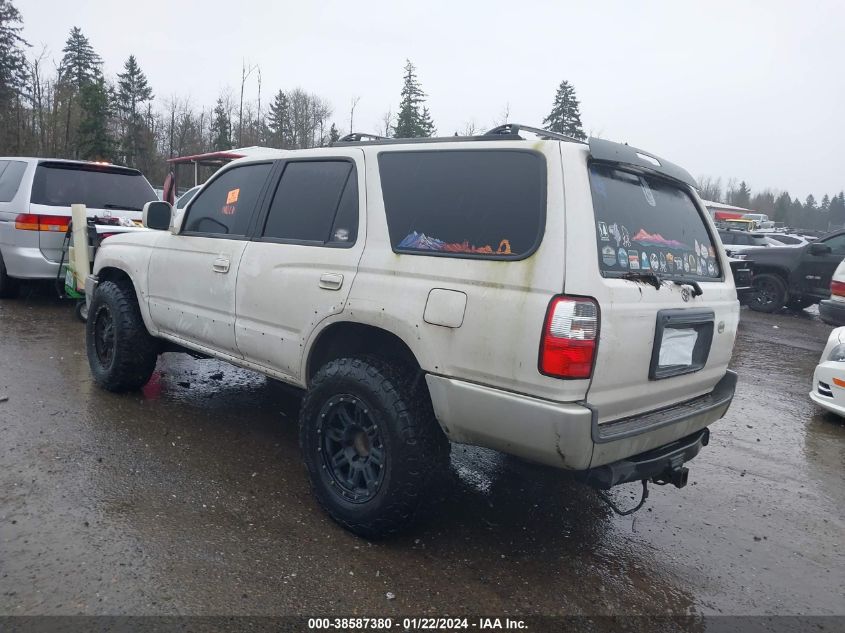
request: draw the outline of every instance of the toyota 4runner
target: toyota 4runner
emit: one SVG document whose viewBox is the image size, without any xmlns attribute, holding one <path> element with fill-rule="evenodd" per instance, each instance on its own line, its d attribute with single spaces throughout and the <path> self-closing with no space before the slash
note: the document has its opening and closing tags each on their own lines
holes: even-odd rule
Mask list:
<svg viewBox="0 0 845 633">
<path fill-rule="evenodd" d="M 708 426 L 726 414 L 737 378 L 728 368 L 740 313 L 730 266 L 690 175 L 675 165 L 635 148 L 595 138 L 585 143 L 554 133 L 510 124 L 477 137 L 411 140 L 351 136 L 329 148 L 269 152 L 237 161 L 216 172 L 186 207 L 174 214 L 167 202 L 151 202 L 144 208 L 145 225 L 158 230 L 110 237 L 99 251 L 88 284 L 87 352 L 95 382 L 112 391 L 132 390 L 148 382 L 160 351 L 178 349 L 225 360 L 306 390 L 299 420 L 302 455 L 317 499 L 338 523 L 366 537 L 395 531 L 410 521 L 437 472 L 448 467 L 450 441 L 483 446 L 573 472 L 600 490 L 631 481 L 686 484 L 687 462 L 709 441 Z"/>
</svg>

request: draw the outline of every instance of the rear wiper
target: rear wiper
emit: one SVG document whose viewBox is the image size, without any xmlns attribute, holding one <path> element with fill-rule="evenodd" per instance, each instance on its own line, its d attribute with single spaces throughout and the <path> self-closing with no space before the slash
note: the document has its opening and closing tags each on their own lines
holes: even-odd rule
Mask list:
<svg viewBox="0 0 845 633">
<path fill-rule="evenodd" d="M 142 209 L 140 208 L 127 205 L 123 205 L 111 203 L 107 203 L 103 205 L 103 208 L 108 209 L 113 209 L 133 211 L 142 211 Z"/>
<path fill-rule="evenodd" d="M 659 290 L 663 282 L 659 275 L 652 271 L 644 271 L 636 272 L 630 271 L 623 274 L 622 278 L 627 280 L 646 283 L 653 286 L 655 289 Z"/>
<path fill-rule="evenodd" d="M 693 280 L 673 280 L 673 282 L 679 286 L 687 285 L 693 288 L 693 292 L 692 296 L 695 297 L 702 295 L 703 291 L 700 285 L 697 281 Z"/>
</svg>

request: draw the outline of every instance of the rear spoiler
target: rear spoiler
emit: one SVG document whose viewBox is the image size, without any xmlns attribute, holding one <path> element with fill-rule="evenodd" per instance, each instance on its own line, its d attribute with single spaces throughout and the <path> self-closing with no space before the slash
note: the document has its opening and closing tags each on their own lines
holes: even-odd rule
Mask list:
<svg viewBox="0 0 845 633">
<path fill-rule="evenodd" d="M 633 167 L 639 170 L 656 174 L 678 181 L 696 189 L 698 185 L 697 181 L 683 168 L 643 150 L 624 144 L 617 143 L 602 139 L 591 137 L 589 141 L 589 151 L 593 160 Z"/>
</svg>

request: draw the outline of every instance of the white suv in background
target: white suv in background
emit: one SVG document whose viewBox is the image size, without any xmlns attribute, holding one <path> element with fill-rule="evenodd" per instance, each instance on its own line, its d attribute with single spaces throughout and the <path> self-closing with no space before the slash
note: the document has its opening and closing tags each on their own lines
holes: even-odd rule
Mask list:
<svg viewBox="0 0 845 633">
<path fill-rule="evenodd" d="M 337 522 L 368 537 L 394 531 L 410 521 L 437 473 L 447 467 L 450 441 L 484 446 L 580 474 L 589 483 L 603 489 L 625 482 L 650 480 L 684 486 L 688 462 L 709 440 L 708 426 L 726 414 L 737 378 L 728 368 L 740 313 L 729 263 L 687 171 L 629 146 L 598 139 L 585 143 L 549 132 L 509 124 L 479 137 L 408 140 L 401 139 L 349 140 L 328 148 L 274 152 L 239 160 L 218 171 L 175 218 L 167 202 L 150 203 L 145 211 L 146 226 L 163 230 L 111 237 L 99 251 L 88 284 L 87 352 L 94 380 L 109 391 L 136 389 L 149 380 L 161 350 L 190 350 L 257 371 L 306 390 L 299 423 L 302 454 L 317 498 Z M 521 131 L 540 134 L 542 140 L 524 140 Z"/>
<path fill-rule="evenodd" d="M 118 166 L 91 162 L 50 159 L 8 157 L 0 159 L 0 297 L 14 297 L 19 279 L 56 279 L 60 264 L 63 240 L 70 221 L 72 204 L 86 204 L 89 217 L 101 216 L 124 217 L 140 221 L 143 204 L 157 199 L 155 191 L 143 175 L 137 170 Z"/>
</svg>

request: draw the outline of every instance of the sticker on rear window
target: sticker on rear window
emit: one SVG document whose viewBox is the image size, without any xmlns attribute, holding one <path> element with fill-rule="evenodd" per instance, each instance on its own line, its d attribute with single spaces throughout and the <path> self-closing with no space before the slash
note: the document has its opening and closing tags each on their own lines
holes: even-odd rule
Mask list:
<svg viewBox="0 0 845 633">
<path fill-rule="evenodd" d="M 629 266 L 631 270 L 640 270 L 640 264 L 639 255 L 638 251 L 630 250 L 629 249 L 628 254 Z"/>
<path fill-rule="evenodd" d="M 610 237 L 609 236 L 609 231 L 606 222 L 598 222 L 598 227 L 601 241 L 609 241 Z"/>
<path fill-rule="evenodd" d="M 649 258 L 646 252 L 643 252 L 641 256 L 641 265 L 642 269 L 646 270 L 650 268 L 649 259 Z"/>
<path fill-rule="evenodd" d="M 602 256 L 604 263 L 608 266 L 614 266 L 616 262 L 616 252 L 612 246 L 605 246 L 602 250 Z"/>
<path fill-rule="evenodd" d="M 656 253 L 652 252 L 649 257 L 649 261 L 651 269 L 656 271 L 659 270 L 659 259 Z"/>
<path fill-rule="evenodd" d="M 640 185 L 647 202 L 651 207 L 656 207 L 656 202 L 652 191 L 646 180 L 642 177 L 639 178 Z"/>
<path fill-rule="evenodd" d="M 619 266 L 623 268 L 628 268 L 628 255 L 627 251 L 623 248 L 619 248 L 617 253 Z"/>
<path fill-rule="evenodd" d="M 226 204 L 229 205 L 236 204 L 239 198 L 240 188 L 235 188 L 237 189 L 230 190 L 227 195 Z"/>
</svg>

